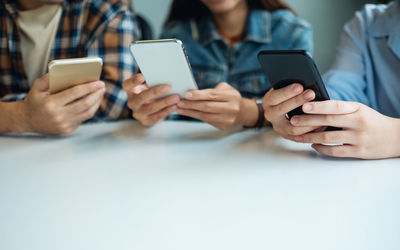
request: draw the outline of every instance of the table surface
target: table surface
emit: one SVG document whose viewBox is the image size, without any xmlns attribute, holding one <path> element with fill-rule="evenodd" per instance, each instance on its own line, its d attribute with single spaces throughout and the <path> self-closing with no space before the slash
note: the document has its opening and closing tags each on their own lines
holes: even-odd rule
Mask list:
<svg viewBox="0 0 400 250">
<path fill-rule="evenodd" d="M 329 250 L 400 249 L 400 159 L 369 161 L 330 158 L 318 154 L 308 145 L 298 144 L 282 139 L 270 129 L 229 132 L 220 132 L 206 124 L 190 122 L 164 122 L 149 129 L 143 128 L 134 121 L 82 125 L 73 135 L 64 137 L 49 137 L 33 135 L 0 135 L 0 250 L 128 249 L 143 250 L 220 249 Z"/>
</svg>

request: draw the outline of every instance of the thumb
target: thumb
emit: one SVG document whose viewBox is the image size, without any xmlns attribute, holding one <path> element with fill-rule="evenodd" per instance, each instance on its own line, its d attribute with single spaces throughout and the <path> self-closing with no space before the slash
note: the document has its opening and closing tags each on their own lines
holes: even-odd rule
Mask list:
<svg viewBox="0 0 400 250">
<path fill-rule="evenodd" d="M 128 79 L 123 82 L 123 89 L 127 92 L 129 93 L 130 92 L 138 86 L 142 85 L 145 81 L 145 79 L 142 74 L 137 74 L 132 77 Z"/>
<path fill-rule="evenodd" d="M 230 89 L 232 88 L 230 84 L 229 86 L 229 84 L 225 82 L 223 82 L 219 83 L 216 87 L 216 89 Z"/>
<path fill-rule="evenodd" d="M 47 92 L 49 89 L 49 79 L 48 74 L 47 74 L 42 77 L 37 79 L 36 79 L 32 87 L 32 90 L 35 90 L 41 92 Z"/>
</svg>

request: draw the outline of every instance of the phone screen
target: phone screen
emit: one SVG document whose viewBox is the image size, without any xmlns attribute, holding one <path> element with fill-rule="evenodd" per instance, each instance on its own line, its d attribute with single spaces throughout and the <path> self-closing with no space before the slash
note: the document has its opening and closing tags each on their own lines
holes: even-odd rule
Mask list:
<svg viewBox="0 0 400 250">
<path fill-rule="evenodd" d="M 183 97 L 185 92 L 191 90 L 198 89 L 188 59 L 184 50 L 182 42 L 176 39 L 164 39 L 166 40 L 142 41 L 134 42 L 131 46 L 131 51 L 138 65 L 140 70 L 144 76 L 147 84 L 149 87 L 153 87 L 164 84 L 169 84 L 171 87 L 171 94 L 177 94 Z"/>
</svg>

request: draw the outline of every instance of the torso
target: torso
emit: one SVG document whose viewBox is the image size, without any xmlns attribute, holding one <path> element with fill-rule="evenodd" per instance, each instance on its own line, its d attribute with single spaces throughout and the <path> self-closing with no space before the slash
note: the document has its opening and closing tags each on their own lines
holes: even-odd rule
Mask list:
<svg viewBox="0 0 400 250">
<path fill-rule="evenodd" d="M 164 31 L 163 38 L 177 38 L 183 41 L 185 47 L 197 82 L 200 89 L 213 88 L 220 82 L 227 82 L 240 91 L 243 97 L 261 97 L 271 88 L 267 77 L 263 72 L 258 62 L 257 55 L 261 50 L 294 49 L 302 49 L 311 52 L 312 48 L 312 36 L 310 26 L 303 21 L 295 17 L 288 11 L 279 11 L 272 13 L 259 10 L 254 10 L 250 13 L 245 36 L 242 42 L 235 43 L 233 47 L 217 32 L 211 20 L 194 21 L 183 23 L 182 22 L 171 25 Z M 297 41 L 302 39 L 306 42 L 298 43 Z"/>
</svg>

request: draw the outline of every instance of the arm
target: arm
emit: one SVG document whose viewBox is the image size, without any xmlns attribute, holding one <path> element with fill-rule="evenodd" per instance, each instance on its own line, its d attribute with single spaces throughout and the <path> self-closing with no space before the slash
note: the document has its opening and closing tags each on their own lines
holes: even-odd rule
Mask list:
<svg viewBox="0 0 400 250">
<path fill-rule="evenodd" d="M 28 93 L 20 93 L 18 94 L 10 94 L 5 96 L 1 98 L 1 101 L 6 102 L 13 102 L 20 101 L 24 100 L 27 94 Z"/>
<path fill-rule="evenodd" d="M 98 112 L 97 116 L 101 118 L 118 119 L 128 117 L 129 113 L 126 107 L 128 97 L 126 93 L 122 88 L 122 82 L 133 75 L 137 70 L 129 48 L 131 42 L 139 38 L 139 29 L 135 18 L 126 1 L 120 1 L 118 5 L 119 10 L 115 16 L 107 23 L 99 27 L 94 40 L 90 45 L 87 52 L 87 56 L 97 56 L 103 58 L 103 71 L 101 79 L 106 83 L 106 90 L 103 101 Z"/>
<path fill-rule="evenodd" d="M 293 35 L 295 39 L 290 49 L 297 50 L 304 50 L 310 53 L 311 54 L 313 54 L 313 46 L 314 48 L 313 39 L 313 31 L 311 27 L 312 26 L 307 26 L 296 29 L 296 30 Z"/>
<path fill-rule="evenodd" d="M 337 55 L 333 67 L 324 76 L 324 80 L 326 84 L 328 92 L 332 99 L 360 102 L 366 105 L 371 105 L 366 94 L 366 88 L 367 84 L 365 80 L 366 75 L 364 61 L 364 53 L 366 53 L 366 30 L 362 15 L 359 12 L 354 19 L 345 26 L 340 43 L 337 50 Z"/>
<path fill-rule="evenodd" d="M 22 108 L 22 102 L 0 102 L 0 134 L 4 133 L 17 132 L 22 132 L 24 129 L 21 127 L 24 123 Z"/>
<path fill-rule="evenodd" d="M 55 135 L 62 134 L 68 134 L 75 130 L 82 122 L 93 117 L 100 104 L 105 90 L 103 82 L 95 82 L 79 85 L 67 90 L 51 95 L 48 91 L 48 76 L 46 75 L 35 81 L 29 92 L 26 96 L 23 101 L 9 102 L 0 102 L 0 133 L 16 132 L 17 133 L 30 132 Z"/>
</svg>

